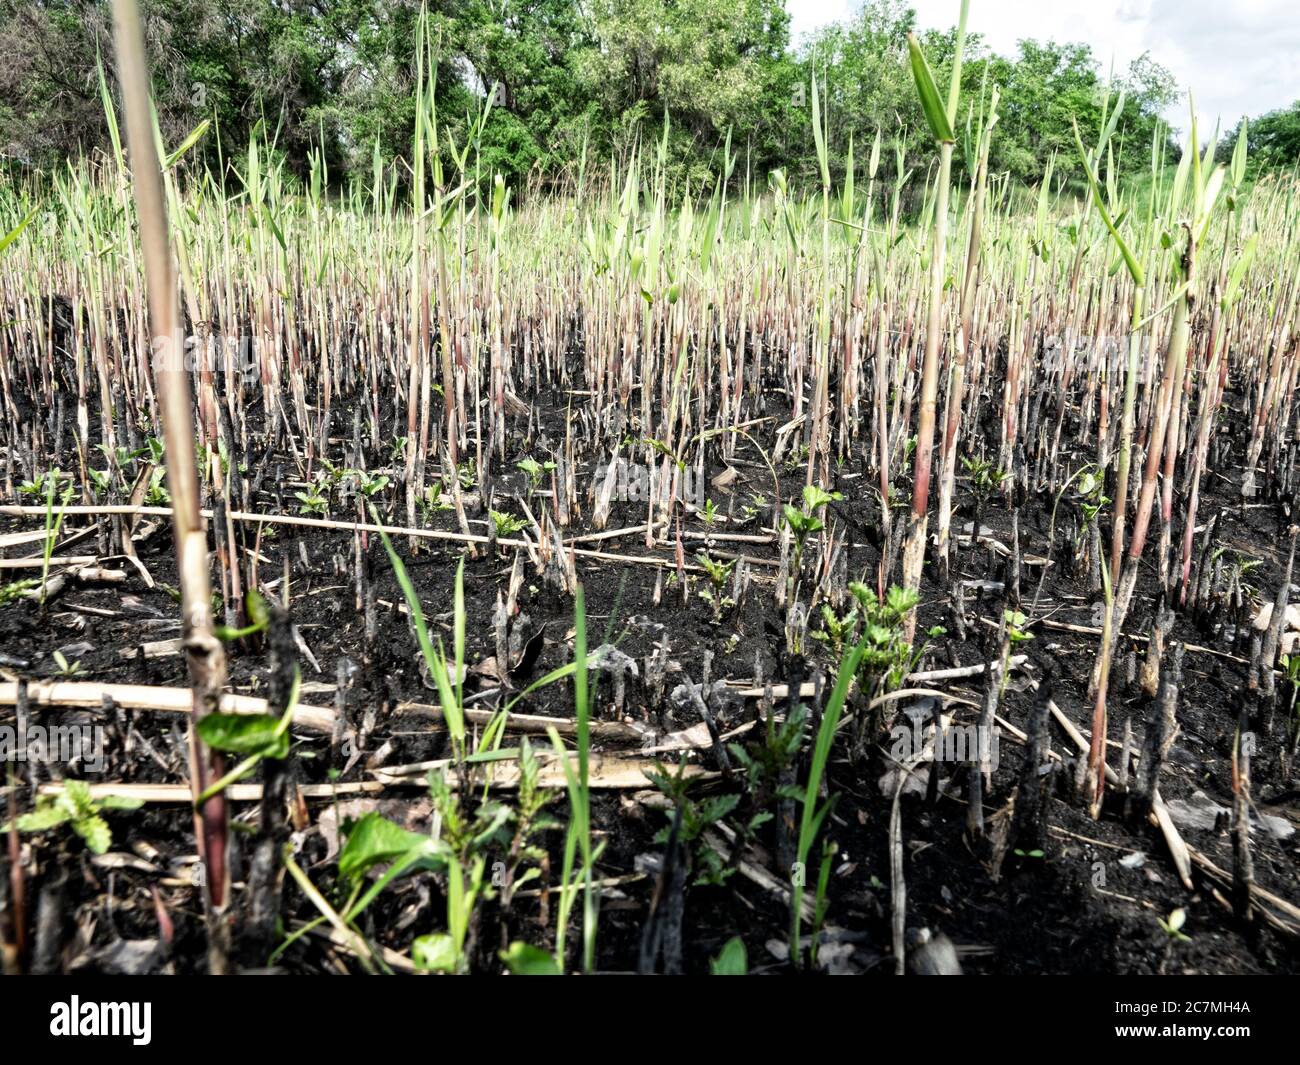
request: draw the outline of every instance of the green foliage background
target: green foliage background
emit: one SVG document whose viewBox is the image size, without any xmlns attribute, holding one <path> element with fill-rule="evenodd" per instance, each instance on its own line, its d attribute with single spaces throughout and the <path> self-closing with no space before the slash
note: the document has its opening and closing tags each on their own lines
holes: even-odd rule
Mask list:
<svg viewBox="0 0 1300 1065">
<path fill-rule="evenodd" d="M 923 123 L 906 63 L 905 33 L 915 28 L 915 14 L 900 0 L 869 0 L 851 20 L 824 28 L 794 50 L 782 0 L 429 0 L 431 34 L 437 46 L 439 119 L 456 126 L 491 85 L 499 87 L 479 159 L 480 173 L 502 172 L 517 188 L 541 189 L 662 138 L 666 122 L 671 177 L 695 187 L 714 181 L 728 130 L 739 159 L 734 181 L 782 167 L 792 178 L 813 181 L 816 169 L 807 86 L 814 75 L 826 84 L 832 170 L 838 181 L 852 156 L 861 168 L 878 129 L 884 137 L 881 176 L 892 177 L 900 145 L 906 160 L 923 157 Z M 414 46 L 419 0 L 142 0 L 163 137 L 176 144 L 204 118 L 215 118 L 218 133 L 201 146 L 209 166 L 235 159 L 260 120 L 290 169 L 305 174 L 309 149 L 323 144 L 333 182 L 352 171 L 368 172 L 376 143 L 385 160 L 409 154 L 414 106 Z M 100 50 L 111 71 L 111 15 L 106 0 L 0 0 L 0 154 L 21 166 L 48 167 L 108 143 L 94 70 Z M 1024 183 L 1035 183 L 1054 154 L 1059 175 L 1074 176 L 1070 116 L 1086 129 L 1099 110 L 1107 75 L 1086 45 L 1024 41 L 1014 60 L 992 55 L 973 34 L 963 75 L 963 108 L 977 109 L 983 90 L 995 82 L 1001 90 L 1001 116 L 989 166 Z M 1127 94 L 1117 140 L 1122 171 L 1145 171 L 1153 130 L 1179 91 L 1170 73 L 1145 56 L 1113 79 Z M 1251 157 L 1273 165 L 1300 157 L 1299 105 L 1267 116 L 1250 128 Z M 923 44 L 941 82 L 954 38 L 952 31 L 923 33 Z"/>
</svg>

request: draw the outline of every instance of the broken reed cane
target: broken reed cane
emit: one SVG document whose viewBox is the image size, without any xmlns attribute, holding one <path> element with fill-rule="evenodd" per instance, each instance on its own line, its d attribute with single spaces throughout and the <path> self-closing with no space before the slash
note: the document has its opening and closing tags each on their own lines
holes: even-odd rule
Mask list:
<svg viewBox="0 0 1300 1065">
<path fill-rule="evenodd" d="M 225 650 L 213 632 L 206 532 L 201 515 L 195 449 L 195 430 L 163 194 L 161 164 L 157 154 L 143 34 L 136 0 L 113 0 L 118 74 L 127 126 L 131 171 L 146 277 L 155 379 L 164 437 L 167 487 L 172 499 L 174 536 L 181 596 L 183 644 L 191 680 L 193 707 L 189 730 L 191 790 L 196 797 L 224 775 L 223 757 L 202 744 L 195 723 L 217 709 L 226 678 Z M 196 841 L 205 874 L 203 891 L 209 943 L 209 971 L 223 975 L 228 969 L 230 929 L 226 918 L 230 889 L 227 844 L 227 810 L 224 795 L 215 795 L 195 810 Z"/>
</svg>

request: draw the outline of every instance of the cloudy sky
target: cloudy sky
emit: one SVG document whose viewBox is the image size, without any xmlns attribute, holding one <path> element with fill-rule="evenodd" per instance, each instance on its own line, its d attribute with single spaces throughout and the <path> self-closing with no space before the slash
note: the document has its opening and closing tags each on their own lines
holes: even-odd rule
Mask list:
<svg viewBox="0 0 1300 1065">
<path fill-rule="evenodd" d="M 1253 116 L 1300 100 L 1300 8 L 1295 0 L 971 0 L 969 30 L 983 34 L 985 42 L 998 53 L 1015 54 L 1017 40 L 1027 37 L 1088 43 L 1105 69 L 1113 58 L 1117 71 L 1147 50 L 1194 93 L 1200 124 L 1211 129 L 1217 116 L 1227 129 L 1244 113 Z M 829 22 L 847 19 L 860 5 L 860 0 L 787 0 L 794 38 Z M 957 19 L 959 0 L 909 0 L 923 28 L 952 26 Z M 1185 99 L 1179 110 L 1166 117 L 1181 130 L 1187 126 Z"/>
</svg>

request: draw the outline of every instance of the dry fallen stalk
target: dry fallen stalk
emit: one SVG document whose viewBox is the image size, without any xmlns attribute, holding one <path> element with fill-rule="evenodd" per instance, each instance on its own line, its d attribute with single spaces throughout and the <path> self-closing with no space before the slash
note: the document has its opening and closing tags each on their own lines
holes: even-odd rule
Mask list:
<svg viewBox="0 0 1300 1065">
<path fill-rule="evenodd" d="M 168 711 L 192 713 L 194 704 L 191 690 L 156 686 L 67 681 L 31 682 L 27 687 L 27 697 L 31 705 L 96 709 L 101 707 L 106 699 L 125 709 Z M 334 729 L 335 713 L 332 709 L 298 703 L 292 720 L 296 726 L 327 734 Z M 268 714 L 268 701 L 259 697 L 222 693 L 218 707 L 221 712 L 243 714 Z M 0 683 L 0 705 L 16 705 L 19 696 L 17 683 Z"/>
</svg>

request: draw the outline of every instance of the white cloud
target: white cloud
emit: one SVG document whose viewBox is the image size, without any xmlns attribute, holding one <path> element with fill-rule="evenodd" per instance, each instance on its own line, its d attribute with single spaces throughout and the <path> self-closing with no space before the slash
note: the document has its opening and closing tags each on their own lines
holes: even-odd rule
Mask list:
<svg viewBox="0 0 1300 1065">
<path fill-rule="evenodd" d="M 980 33 L 995 52 L 1014 56 L 1020 38 L 1086 42 L 1105 69 L 1112 61 L 1119 72 L 1145 51 L 1171 71 L 1182 87 L 1193 92 L 1204 137 L 1219 117 L 1226 129 L 1243 114 L 1256 115 L 1300 100 L 1300 16 L 1292 0 L 999 0 L 972 0 L 968 29 Z M 850 17 L 860 5 L 857 0 L 787 0 L 794 38 L 827 24 Z M 921 28 L 947 28 L 956 22 L 959 0 L 912 0 Z M 1166 116 L 1180 130 L 1188 125 L 1185 99 Z"/>
</svg>

